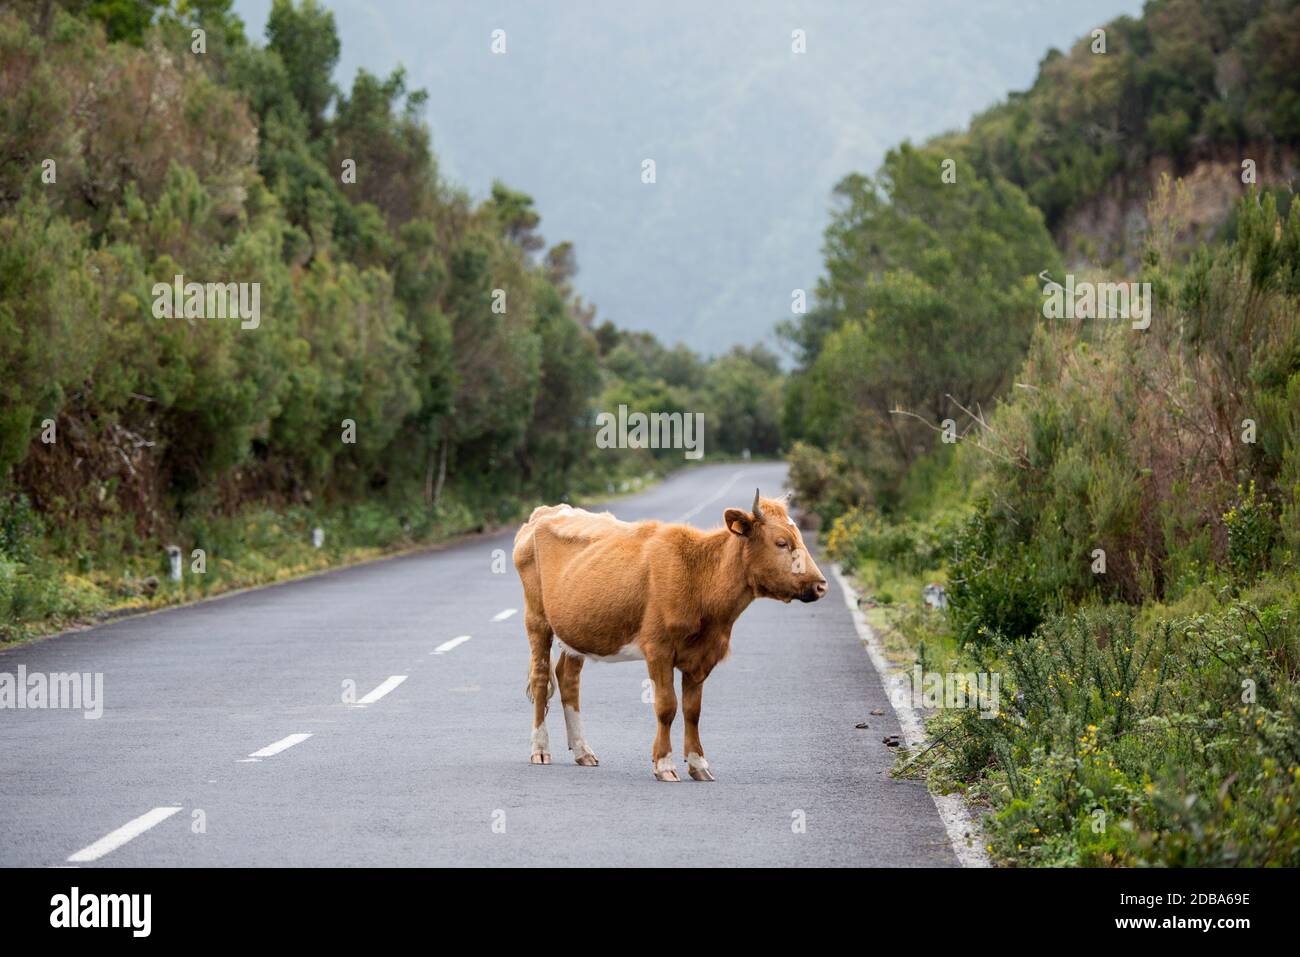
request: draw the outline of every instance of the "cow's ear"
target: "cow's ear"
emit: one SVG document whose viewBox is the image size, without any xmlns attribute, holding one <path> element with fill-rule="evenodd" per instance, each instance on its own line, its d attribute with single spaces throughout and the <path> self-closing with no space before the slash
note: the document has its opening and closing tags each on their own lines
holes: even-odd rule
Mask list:
<svg viewBox="0 0 1300 957">
<path fill-rule="evenodd" d="M 753 527 L 751 515 L 739 509 L 729 508 L 724 513 L 724 522 L 727 528 L 733 533 L 744 537 L 749 535 Z"/>
</svg>

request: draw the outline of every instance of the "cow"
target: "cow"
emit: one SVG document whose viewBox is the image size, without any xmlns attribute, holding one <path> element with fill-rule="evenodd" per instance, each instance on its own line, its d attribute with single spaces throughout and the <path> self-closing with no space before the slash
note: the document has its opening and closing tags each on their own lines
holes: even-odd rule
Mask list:
<svg viewBox="0 0 1300 957">
<path fill-rule="evenodd" d="M 583 662 L 644 660 L 653 685 L 658 726 L 651 754 L 654 777 L 661 782 L 679 782 L 669 733 L 678 709 L 672 669 L 681 671 L 685 730 L 684 757 L 692 780 L 715 781 L 698 735 L 703 683 L 716 665 L 728 655 L 733 624 L 756 597 L 813 602 L 825 596 L 828 584 L 810 555 L 783 501 L 761 498 L 757 489 L 751 510 L 725 509 L 722 528 L 705 532 L 686 525 L 647 521 L 631 523 L 564 504 L 537 507 L 516 535 L 513 558 L 525 591 L 525 625 L 532 652 L 527 695 L 534 706 L 531 764 L 551 764 L 545 717 L 557 684 L 561 696 L 569 746 L 578 765 L 591 768 L 600 764 L 584 736 L 580 717 L 579 688 Z M 558 662 L 552 666 L 552 643 L 560 648 Z"/>
</svg>

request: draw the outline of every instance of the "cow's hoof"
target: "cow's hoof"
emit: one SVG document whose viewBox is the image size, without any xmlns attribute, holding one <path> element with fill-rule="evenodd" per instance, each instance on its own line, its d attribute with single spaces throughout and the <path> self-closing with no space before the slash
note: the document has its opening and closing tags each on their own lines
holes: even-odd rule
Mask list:
<svg viewBox="0 0 1300 957">
<path fill-rule="evenodd" d="M 711 772 L 709 764 L 702 755 L 695 752 L 687 752 L 686 759 L 689 773 L 691 778 L 697 781 L 714 781 L 715 777 Z"/>
<path fill-rule="evenodd" d="M 531 755 L 531 763 L 538 765 L 548 765 L 552 762 L 549 753 L 545 752 L 536 752 Z"/>
<path fill-rule="evenodd" d="M 599 761 L 593 753 L 588 752 L 583 754 L 576 756 L 575 760 L 577 765 L 585 767 L 595 767 L 599 765 Z"/>
<path fill-rule="evenodd" d="M 654 775 L 657 780 L 663 782 L 680 782 L 680 779 L 675 769 L 670 768 L 665 770 L 656 771 Z"/>
</svg>

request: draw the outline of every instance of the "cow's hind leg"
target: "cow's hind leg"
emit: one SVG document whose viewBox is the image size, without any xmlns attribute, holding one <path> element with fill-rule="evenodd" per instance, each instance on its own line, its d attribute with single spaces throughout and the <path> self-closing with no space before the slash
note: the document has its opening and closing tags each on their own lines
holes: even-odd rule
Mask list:
<svg viewBox="0 0 1300 957">
<path fill-rule="evenodd" d="M 531 662 L 528 691 L 534 706 L 533 728 L 531 738 L 531 764 L 551 764 L 549 740 L 545 722 L 550 697 L 554 692 L 554 674 L 551 661 L 552 631 L 544 616 L 534 615 L 531 611 L 526 614 L 526 626 L 531 648 Z"/>
<path fill-rule="evenodd" d="M 576 763 L 581 766 L 594 767 L 600 763 L 585 740 L 580 713 L 580 675 L 585 660 L 562 652 L 556 666 L 556 672 L 566 725 L 567 736 L 569 749 L 573 752 Z"/>
</svg>

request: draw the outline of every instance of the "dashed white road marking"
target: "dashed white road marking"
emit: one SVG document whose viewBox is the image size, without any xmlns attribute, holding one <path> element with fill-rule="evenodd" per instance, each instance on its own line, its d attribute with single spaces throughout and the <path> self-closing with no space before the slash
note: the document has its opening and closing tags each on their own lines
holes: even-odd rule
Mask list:
<svg viewBox="0 0 1300 957">
<path fill-rule="evenodd" d="M 492 621 L 496 622 L 505 620 L 511 617 L 517 613 L 517 609 L 513 608 L 507 608 L 493 616 Z"/>
<path fill-rule="evenodd" d="M 441 644 L 430 653 L 434 655 L 439 655 L 450 651 L 462 644 L 470 640 L 472 636 L 468 635 L 461 635 Z"/>
<path fill-rule="evenodd" d="M 375 703 L 400 685 L 407 679 L 407 675 L 395 675 L 388 678 L 378 686 L 356 702 L 357 707 Z"/>
<path fill-rule="evenodd" d="M 716 501 L 724 496 L 744 473 L 743 471 L 738 471 L 732 475 L 714 495 L 700 503 L 680 517 L 677 521 L 682 522 L 687 522 L 702 511 L 709 504 Z"/>
<path fill-rule="evenodd" d="M 284 738 L 250 754 L 248 758 L 241 760 L 242 764 L 273 756 L 310 738 L 312 733 L 296 733 L 288 735 Z"/>
<path fill-rule="evenodd" d="M 68 857 L 67 861 L 73 863 L 85 863 L 97 860 L 155 826 L 181 810 L 181 806 L 161 806 L 153 809 L 111 832 L 93 843 Z"/>
</svg>

